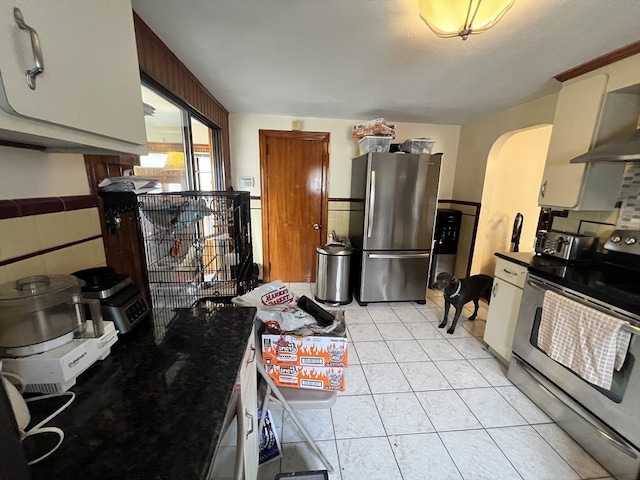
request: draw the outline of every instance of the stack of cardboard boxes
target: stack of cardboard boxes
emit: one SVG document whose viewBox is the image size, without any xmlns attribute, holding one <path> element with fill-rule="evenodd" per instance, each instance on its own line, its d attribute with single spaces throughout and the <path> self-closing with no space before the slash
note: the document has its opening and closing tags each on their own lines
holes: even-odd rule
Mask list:
<svg viewBox="0 0 640 480">
<path fill-rule="evenodd" d="M 344 333 L 331 333 L 323 335 L 298 336 L 289 334 L 273 334 L 263 333 L 262 338 L 262 360 L 266 370 L 277 386 L 330 391 L 345 391 L 344 370 L 348 365 L 348 356 L 347 339 Z M 342 317 L 342 312 L 330 312 L 336 315 Z M 337 330 L 344 332 L 344 328 Z"/>
</svg>

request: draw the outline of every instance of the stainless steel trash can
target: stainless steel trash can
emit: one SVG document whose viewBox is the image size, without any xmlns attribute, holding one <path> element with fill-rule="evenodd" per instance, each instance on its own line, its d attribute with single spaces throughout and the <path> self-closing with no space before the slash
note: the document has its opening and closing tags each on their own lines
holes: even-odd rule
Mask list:
<svg viewBox="0 0 640 480">
<path fill-rule="evenodd" d="M 353 252 L 352 248 L 348 246 L 338 245 L 326 245 L 317 248 L 317 271 L 314 297 L 318 302 L 334 305 L 350 303 L 352 298 L 349 284 L 350 266 L 350 258 Z"/>
</svg>

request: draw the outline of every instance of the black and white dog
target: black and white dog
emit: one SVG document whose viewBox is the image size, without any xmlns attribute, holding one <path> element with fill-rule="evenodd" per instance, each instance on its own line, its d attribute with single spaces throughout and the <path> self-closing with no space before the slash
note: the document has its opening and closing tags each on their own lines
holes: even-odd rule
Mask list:
<svg viewBox="0 0 640 480">
<path fill-rule="evenodd" d="M 454 317 L 451 326 L 447 331 L 448 335 L 453 333 L 464 306 L 464 305 L 473 300 L 475 308 L 473 313 L 468 320 L 475 320 L 479 306 L 478 299 L 485 298 L 489 303 L 493 282 L 493 277 L 482 274 L 470 276 L 466 278 L 460 279 L 446 272 L 442 272 L 438 274 L 435 284 L 435 288 L 443 291 L 445 304 L 444 319 L 437 327 L 444 328 L 447 323 L 450 306 L 453 305 L 455 309 Z"/>
</svg>

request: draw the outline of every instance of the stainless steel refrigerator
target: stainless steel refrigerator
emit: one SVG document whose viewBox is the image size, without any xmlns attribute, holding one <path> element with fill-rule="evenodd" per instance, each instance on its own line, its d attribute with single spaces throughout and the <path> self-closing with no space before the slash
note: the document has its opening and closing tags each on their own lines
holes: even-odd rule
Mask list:
<svg viewBox="0 0 640 480">
<path fill-rule="evenodd" d="M 433 233 L 437 203 L 441 160 L 442 154 L 428 155 L 384 153 L 369 153 L 352 160 L 351 197 L 356 202 L 350 218 L 350 235 L 353 246 L 357 249 L 353 257 L 353 291 L 358 302 L 362 305 L 372 302 L 413 301 L 424 303 L 426 299 L 426 287 L 433 242 Z"/>
</svg>

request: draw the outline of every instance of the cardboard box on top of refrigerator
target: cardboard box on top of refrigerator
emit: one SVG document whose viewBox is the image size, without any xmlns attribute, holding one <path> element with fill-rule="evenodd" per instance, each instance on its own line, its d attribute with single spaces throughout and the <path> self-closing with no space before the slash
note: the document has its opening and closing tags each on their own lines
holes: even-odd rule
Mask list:
<svg viewBox="0 0 640 480">
<path fill-rule="evenodd" d="M 313 367 L 348 367 L 348 357 L 347 338 L 343 335 L 339 336 L 321 335 L 299 336 L 288 334 L 266 334 L 262 334 L 262 358 L 265 366 L 274 365 L 287 366 L 291 365 Z"/>
<path fill-rule="evenodd" d="M 344 368 L 340 367 L 309 367 L 297 365 L 270 365 L 265 367 L 267 372 L 277 386 L 282 387 L 335 391 L 345 391 L 344 378 Z"/>
<path fill-rule="evenodd" d="M 396 137 L 395 125 L 388 125 L 384 118 L 377 118 L 372 120 L 366 121 L 358 124 L 354 124 L 352 128 L 352 137 L 356 139 L 374 135 L 381 136 L 389 136 L 391 139 Z"/>
</svg>

